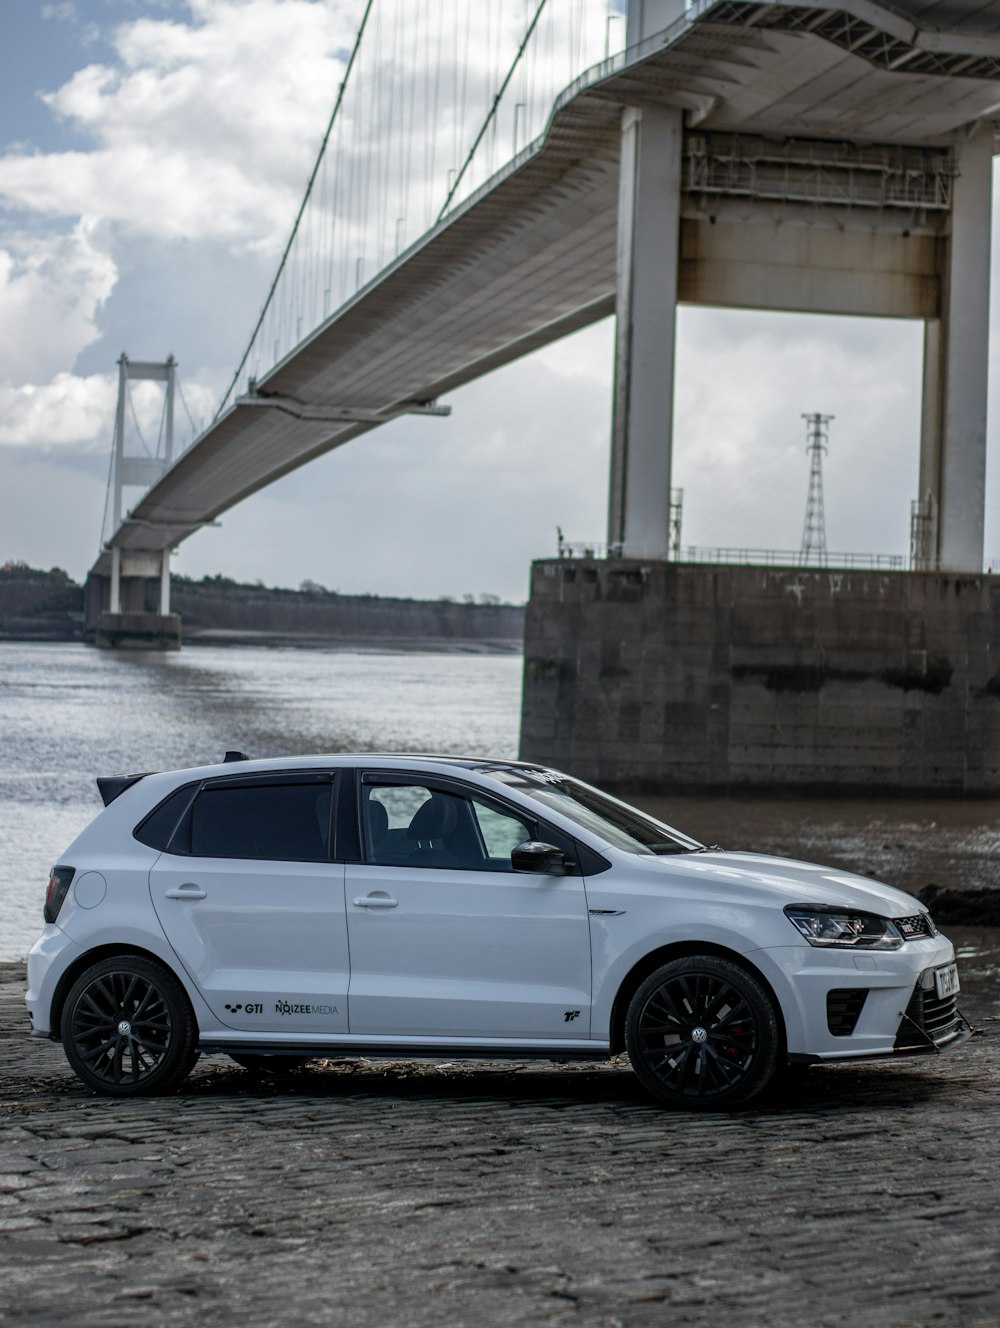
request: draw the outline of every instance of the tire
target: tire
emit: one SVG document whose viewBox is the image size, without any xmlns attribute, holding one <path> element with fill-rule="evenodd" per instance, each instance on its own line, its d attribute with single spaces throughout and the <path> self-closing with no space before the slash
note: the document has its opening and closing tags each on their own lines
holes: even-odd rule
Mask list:
<svg viewBox="0 0 1000 1328">
<path fill-rule="evenodd" d="M 745 1104 L 765 1088 L 777 1068 L 783 1041 L 772 999 L 758 981 L 738 965 L 713 955 L 683 957 L 667 963 L 650 975 L 636 991 L 627 1009 L 625 1033 L 626 1045 L 634 1072 L 648 1091 L 664 1105 L 689 1110 L 721 1110 Z"/>
<path fill-rule="evenodd" d="M 118 1097 L 150 1095 L 171 1091 L 187 1076 L 198 1057 L 195 1019 L 186 995 L 176 978 L 163 965 L 139 955 L 125 955 L 104 959 L 78 977 L 67 997 L 61 1016 L 62 1042 L 68 1063 L 86 1086 L 103 1095 Z"/>
<path fill-rule="evenodd" d="M 262 1054 L 229 1052 L 230 1059 L 253 1074 L 276 1077 L 297 1070 L 309 1062 L 309 1057 L 300 1055 Z"/>
</svg>

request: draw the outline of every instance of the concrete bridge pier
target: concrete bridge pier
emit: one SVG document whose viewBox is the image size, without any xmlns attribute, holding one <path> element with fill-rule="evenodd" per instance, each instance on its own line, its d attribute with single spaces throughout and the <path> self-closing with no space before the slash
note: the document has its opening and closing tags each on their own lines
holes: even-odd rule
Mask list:
<svg viewBox="0 0 1000 1328">
<path fill-rule="evenodd" d="M 925 321 L 919 496 L 927 524 L 918 557 L 921 570 L 937 569 L 975 574 L 982 570 L 984 557 L 987 395 L 989 358 L 990 270 L 994 126 L 990 123 L 972 126 L 955 147 L 955 169 L 949 227 L 939 241 L 937 306 L 938 316 Z"/>
<path fill-rule="evenodd" d="M 102 557 L 88 576 L 85 592 L 85 638 L 100 649 L 179 650 L 181 646 L 181 617 L 170 612 L 170 551 L 138 552 L 111 547 Z"/>
</svg>

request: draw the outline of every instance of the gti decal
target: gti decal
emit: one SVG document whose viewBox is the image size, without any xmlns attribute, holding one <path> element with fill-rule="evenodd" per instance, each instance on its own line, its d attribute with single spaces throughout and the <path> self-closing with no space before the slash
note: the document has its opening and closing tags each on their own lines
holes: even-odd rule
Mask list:
<svg viewBox="0 0 1000 1328">
<path fill-rule="evenodd" d="M 232 1013 L 243 1012 L 249 1014 L 263 1014 L 263 1007 L 262 1003 L 231 1004 L 226 1002 L 225 1009 Z"/>
</svg>

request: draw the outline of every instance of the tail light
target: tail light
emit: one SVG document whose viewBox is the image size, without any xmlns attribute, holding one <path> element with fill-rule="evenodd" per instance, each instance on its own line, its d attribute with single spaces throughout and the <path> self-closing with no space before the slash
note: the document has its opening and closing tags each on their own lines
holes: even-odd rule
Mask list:
<svg viewBox="0 0 1000 1328">
<path fill-rule="evenodd" d="M 57 866 L 52 869 L 46 893 L 43 915 L 46 923 L 51 923 L 55 922 L 75 874 L 75 868 L 64 866 Z"/>
</svg>

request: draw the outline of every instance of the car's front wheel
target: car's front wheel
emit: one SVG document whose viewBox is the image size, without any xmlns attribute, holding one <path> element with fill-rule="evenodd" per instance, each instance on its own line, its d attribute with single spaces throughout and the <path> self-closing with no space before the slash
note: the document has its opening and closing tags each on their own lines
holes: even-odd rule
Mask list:
<svg viewBox="0 0 1000 1328">
<path fill-rule="evenodd" d="M 743 1105 L 763 1089 L 775 1072 L 781 1048 L 781 1033 L 771 997 L 752 975 L 734 963 L 715 955 L 694 956 L 669 961 L 650 975 L 638 988 L 628 1006 L 625 1031 L 626 1045 L 634 1071 L 647 1090 L 661 1102 L 687 1110 L 717 1110 Z"/>
<path fill-rule="evenodd" d="M 72 986 L 62 1011 L 61 1026 L 63 1047 L 71 1068 L 86 1085 L 100 1093 L 117 1097 L 146 1095 L 170 1091 L 186 1077 L 197 1059 L 197 1029 L 187 997 L 177 980 L 165 967 L 140 955 L 125 955 L 102 960 L 84 972 Z"/>
</svg>

